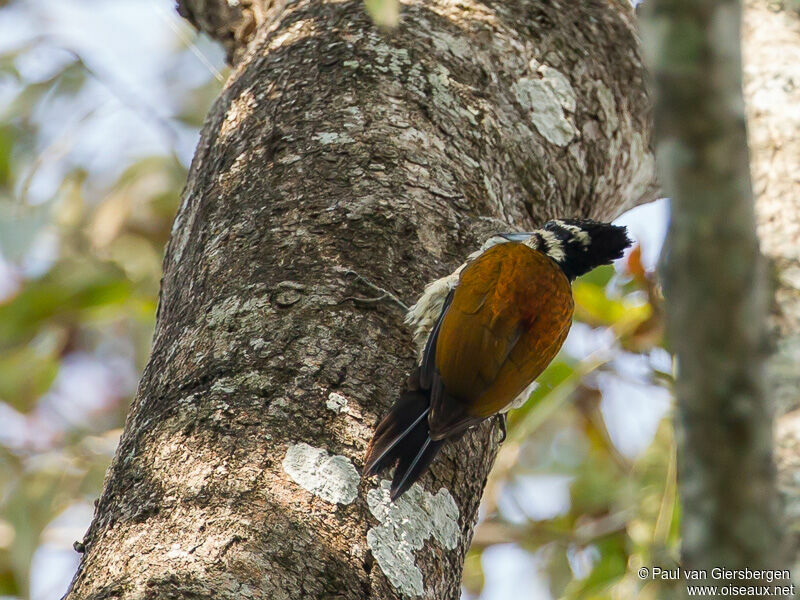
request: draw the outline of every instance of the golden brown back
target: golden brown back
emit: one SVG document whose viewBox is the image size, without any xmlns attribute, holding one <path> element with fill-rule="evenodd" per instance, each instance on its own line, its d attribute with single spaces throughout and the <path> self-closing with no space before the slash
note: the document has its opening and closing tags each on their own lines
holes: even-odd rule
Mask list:
<svg viewBox="0 0 800 600">
<path fill-rule="evenodd" d="M 511 402 L 543 371 L 559 350 L 570 327 L 574 305 L 569 281 L 557 264 L 544 254 L 519 243 L 506 243 L 492 247 L 464 269 L 450 305 L 443 318 L 436 346 L 436 365 L 445 393 L 432 401 L 429 423 L 435 439 L 463 428 L 467 424 L 497 413 Z"/>
</svg>

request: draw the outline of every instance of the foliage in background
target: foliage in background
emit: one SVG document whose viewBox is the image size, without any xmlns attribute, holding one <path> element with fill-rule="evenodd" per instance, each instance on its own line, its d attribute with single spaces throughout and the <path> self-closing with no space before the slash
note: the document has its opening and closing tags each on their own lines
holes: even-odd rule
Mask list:
<svg viewBox="0 0 800 600">
<path fill-rule="evenodd" d="M 222 85 L 208 68 L 200 80 L 182 65 L 196 60 L 193 34 L 187 26 L 180 26 L 170 51 L 163 56 L 163 85 L 169 89 L 174 106 L 152 108 L 113 74 L 102 71 L 77 51 L 48 36 L 34 37 L 0 54 L 0 424 L 0 597 L 60 597 L 65 589 L 48 590 L 47 560 L 63 560 L 63 546 L 78 559 L 69 545 L 83 536 L 72 517 L 85 527 L 91 504 L 98 496 L 137 381 L 149 353 L 164 250 L 188 166 L 177 157 L 181 138 L 196 139 L 197 129 Z M 164 142 L 160 150 L 112 152 L 114 138 L 127 136 L 128 132 L 102 129 L 109 112 L 123 113 L 131 128 L 149 129 Z M 31 581 L 31 564 L 43 571 Z M 86 140 L 100 131 L 100 140 Z"/>
<path fill-rule="evenodd" d="M 212 67 L 201 78 L 188 72 L 187 62 L 200 60 L 193 36 L 185 26 L 177 29 L 173 46 L 163 57 L 162 83 L 173 105 L 152 108 L 110 72 L 58 41 L 43 35 L 0 53 L 0 465 L 0 596 L 45 598 L 61 596 L 64 589 L 41 587 L 59 559 L 69 569 L 78 563 L 70 544 L 81 538 L 118 439 L 128 405 L 149 351 L 161 271 L 161 259 L 190 159 L 184 141 L 192 140 L 221 84 Z M 575 283 L 577 335 L 541 378 L 531 403 L 509 415 L 509 432 L 486 492 L 481 523 L 466 567 L 464 584 L 467 596 L 478 595 L 499 564 L 491 554 L 508 550 L 529 555 L 540 577 L 545 597 L 590 598 L 656 597 L 657 589 L 634 578 L 639 565 L 667 565 L 676 552 L 675 462 L 671 426 L 658 418 L 669 406 L 670 358 L 662 348 L 661 306 L 656 286 L 635 251 L 620 274 L 612 268 L 598 270 Z M 136 127 L 150 127 L 162 141 L 160 149 L 105 156 L 102 142 L 90 153 L 81 148 L 94 135 L 110 103 Z M 627 446 L 612 432 L 625 402 L 649 401 L 661 397 L 636 449 Z M 367 10 L 383 25 L 395 24 L 400 4 L 391 0 L 367 0 Z M 123 134 L 117 130 L 104 130 L 105 142 Z"/>
<path fill-rule="evenodd" d="M 383 27 L 394 27 L 398 25 L 400 18 L 400 4 L 398 0 L 365 0 L 365 9 L 376 24 Z"/>
<path fill-rule="evenodd" d="M 666 419 L 640 423 L 643 429 L 658 426 L 652 438 L 646 430 L 637 449 L 614 437 L 613 425 L 624 417 L 602 403 L 614 398 L 625 411 L 636 411 L 629 403 L 662 399 L 661 411 L 669 410 L 672 369 L 671 358 L 661 346 L 663 329 L 661 298 L 652 275 L 641 264 L 641 246 L 628 256 L 623 272 L 617 275 L 613 267 L 598 269 L 573 284 L 579 333 L 586 348 L 571 348 L 569 343 L 543 374 L 527 405 L 509 414 L 509 436 L 502 447 L 485 492 L 483 512 L 466 565 L 464 584 L 468 594 L 478 596 L 484 583 L 482 554 L 497 547 L 531 554 L 531 564 L 547 582 L 551 596 L 561 598 L 657 598 L 665 591 L 657 583 L 638 580 L 636 573 L 641 566 L 678 564 L 678 513 L 675 450 L 672 426 Z M 535 499 L 556 489 L 553 483 L 560 483 L 566 497 L 556 506 L 543 506 Z M 525 589 L 517 578 L 516 589 Z"/>
</svg>

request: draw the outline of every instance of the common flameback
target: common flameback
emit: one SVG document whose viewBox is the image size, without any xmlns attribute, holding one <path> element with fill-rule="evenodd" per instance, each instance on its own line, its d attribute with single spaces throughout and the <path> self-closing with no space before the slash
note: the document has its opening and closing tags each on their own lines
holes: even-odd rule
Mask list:
<svg viewBox="0 0 800 600">
<path fill-rule="evenodd" d="M 424 473 L 444 443 L 487 418 L 497 415 L 513 404 L 558 353 L 569 331 L 574 307 L 570 283 L 578 276 L 620 257 L 630 243 L 625 228 L 586 219 L 551 220 L 541 229 L 526 233 L 503 234 L 491 237 L 453 273 L 428 285 L 406 317 L 421 348 L 419 363 L 409 379 L 408 388 L 380 423 L 367 450 L 364 471 L 365 477 L 397 464 L 390 491 L 393 500 L 400 496 Z"/>
</svg>

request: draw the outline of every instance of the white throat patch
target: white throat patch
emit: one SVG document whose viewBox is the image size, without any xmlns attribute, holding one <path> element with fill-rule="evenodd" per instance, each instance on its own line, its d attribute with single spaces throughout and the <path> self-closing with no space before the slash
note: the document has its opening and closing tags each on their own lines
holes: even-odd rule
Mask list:
<svg viewBox="0 0 800 600">
<path fill-rule="evenodd" d="M 591 241 L 589 233 L 583 229 L 575 225 L 566 223 L 560 220 L 553 220 L 553 223 L 566 230 L 572 233 L 574 238 L 584 247 L 588 247 Z"/>
<path fill-rule="evenodd" d="M 539 235 L 542 237 L 544 247 L 539 249 L 557 262 L 562 262 L 566 257 L 562 242 L 554 233 L 544 230 L 538 230 Z"/>
</svg>

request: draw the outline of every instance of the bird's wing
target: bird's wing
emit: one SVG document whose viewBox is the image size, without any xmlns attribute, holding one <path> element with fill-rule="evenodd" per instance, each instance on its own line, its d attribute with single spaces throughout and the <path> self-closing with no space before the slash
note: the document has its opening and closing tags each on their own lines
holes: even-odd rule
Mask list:
<svg viewBox="0 0 800 600">
<path fill-rule="evenodd" d="M 445 299 L 441 313 L 431 331 L 425 345 L 418 371 L 418 385 L 423 389 L 430 389 L 432 384 L 435 371 L 435 350 L 438 337 L 438 333 L 444 316 L 453 298 L 453 291 L 451 290 Z"/>
<path fill-rule="evenodd" d="M 571 320 L 573 304 L 569 282 L 556 264 L 543 254 L 519 243 L 505 243 L 489 249 L 465 269 L 438 330 L 435 358 L 437 375 L 443 388 L 439 394 L 432 394 L 431 411 L 429 418 L 432 434 L 438 438 L 454 433 L 498 411 L 513 400 L 543 369 L 558 350 Z"/>
<path fill-rule="evenodd" d="M 469 406 L 468 413 L 472 417 L 485 418 L 498 413 L 517 397 L 533 381 L 539 376 L 558 353 L 569 331 L 571 323 L 571 309 L 567 318 L 564 314 L 554 314 L 548 327 L 537 325 L 522 336 L 499 371 L 491 388 Z"/>
</svg>

